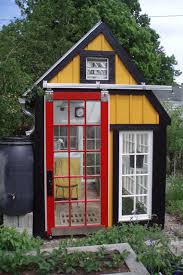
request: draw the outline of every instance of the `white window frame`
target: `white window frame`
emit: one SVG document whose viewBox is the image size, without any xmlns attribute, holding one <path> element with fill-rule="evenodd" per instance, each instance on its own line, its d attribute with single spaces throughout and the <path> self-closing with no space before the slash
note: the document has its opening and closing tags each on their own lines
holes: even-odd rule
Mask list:
<svg viewBox="0 0 183 275">
<path fill-rule="evenodd" d="M 105 81 L 109 80 L 109 59 L 105 57 L 87 57 L 86 60 L 86 80 L 105 80 Z M 107 78 L 103 78 L 102 76 L 96 75 L 96 78 L 91 75 L 88 75 L 87 71 L 88 71 L 89 68 L 90 70 L 91 68 L 90 68 L 87 66 L 88 60 L 88 59 L 92 59 L 100 61 L 101 60 L 106 60 L 107 62 L 107 69 L 106 67 L 107 74 Z M 101 68 L 92 68 L 92 71 L 93 70 L 104 70 Z"/>
<path fill-rule="evenodd" d="M 152 216 L 152 179 L 153 159 L 153 131 L 120 131 L 119 134 L 119 196 L 118 217 L 118 221 L 135 221 L 146 220 L 150 220 Z M 135 187 L 136 185 L 136 176 L 139 175 L 144 175 L 148 176 L 148 183 L 147 190 L 148 188 L 147 195 L 147 214 L 138 214 L 126 215 L 122 215 L 122 198 L 123 200 L 122 193 L 122 155 L 131 155 L 127 153 L 122 153 L 123 138 L 123 134 L 135 134 L 135 140 L 136 138 L 136 134 L 148 134 L 148 149 L 149 147 L 148 156 L 148 173 L 146 174 L 139 174 L 135 172 L 132 176 L 135 176 Z M 131 197 L 139 196 L 140 195 L 136 193 Z M 123 177 L 125 176 L 127 175 L 123 175 Z"/>
</svg>

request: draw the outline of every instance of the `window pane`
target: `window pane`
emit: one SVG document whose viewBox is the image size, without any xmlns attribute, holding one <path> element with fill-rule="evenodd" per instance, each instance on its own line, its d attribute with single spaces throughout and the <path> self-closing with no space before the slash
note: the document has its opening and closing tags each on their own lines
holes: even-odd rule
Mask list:
<svg viewBox="0 0 183 275">
<path fill-rule="evenodd" d="M 68 147 L 68 130 L 66 126 L 54 126 L 54 150 L 66 150 Z"/>
<path fill-rule="evenodd" d="M 136 136 L 136 143 L 137 141 L 136 148 L 136 152 L 139 153 L 148 153 L 148 134 L 146 133 L 137 133 Z"/>
<path fill-rule="evenodd" d="M 147 196 L 139 196 L 137 197 L 136 198 L 136 214 L 147 214 Z"/>
<path fill-rule="evenodd" d="M 56 178 L 54 179 L 55 191 L 55 200 L 69 200 L 69 195 L 71 200 L 79 199 L 81 190 L 81 179 L 79 178 L 71 178 L 70 181 L 70 192 L 69 189 L 69 178 Z"/>
<path fill-rule="evenodd" d="M 99 177 L 96 177 L 92 178 L 88 178 L 87 181 L 87 200 L 96 199 L 100 199 L 100 179 Z"/>
<path fill-rule="evenodd" d="M 85 179 L 84 178 L 80 178 L 79 181 L 79 195 L 78 199 L 81 200 L 85 200 Z"/>
<path fill-rule="evenodd" d="M 100 109 L 100 102 L 98 101 L 87 101 L 86 104 L 86 123 L 89 124 L 100 124 L 101 115 L 100 112 L 101 112 Z"/>
<path fill-rule="evenodd" d="M 100 173 L 100 153 L 87 153 L 86 156 L 86 169 L 87 175 L 99 175 Z"/>
<path fill-rule="evenodd" d="M 85 221 L 85 204 L 83 203 L 72 203 L 71 206 L 71 225 L 73 226 L 80 225 L 84 225 Z"/>
<path fill-rule="evenodd" d="M 134 209 L 134 197 L 122 197 L 122 215 L 133 215 Z"/>
<path fill-rule="evenodd" d="M 122 156 L 122 175 L 128 175 L 133 174 L 135 173 L 134 164 L 134 155 L 126 155 Z"/>
<path fill-rule="evenodd" d="M 147 194 L 148 192 L 147 188 L 148 186 L 148 176 L 136 176 L 136 194 Z"/>
<path fill-rule="evenodd" d="M 99 150 L 100 148 L 100 127 L 94 126 L 87 126 L 86 129 L 87 145 L 87 149 L 92 150 Z"/>
<path fill-rule="evenodd" d="M 70 101 L 70 124 L 84 124 L 84 120 L 85 120 L 84 118 L 85 114 L 84 105 L 84 101 L 74 100 L 76 101 Z"/>
<path fill-rule="evenodd" d="M 83 131 L 84 133 L 83 126 L 71 126 L 70 129 L 70 149 L 73 150 L 83 150 L 84 148 Z"/>
<path fill-rule="evenodd" d="M 108 66 L 108 59 L 106 58 L 93 58 L 91 57 L 86 59 L 86 79 L 91 80 L 89 79 L 98 80 L 108 80 L 109 69 Z"/>
<path fill-rule="evenodd" d="M 100 224 L 101 222 L 101 203 L 99 202 L 90 202 L 88 203 L 87 204 L 87 224 Z"/>
<path fill-rule="evenodd" d="M 139 174 L 147 174 L 149 172 L 148 161 L 149 156 L 147 155 L 136 155 L 136 173 Z"/>
<path fill-rule="evenodd" d="M 67 176 L 69 175 L 68 166 L 68 153 L 66 152 L 55 152 L 54 155 L 54 176 Z"/>
<path fill-rule="evenodd" d="M 136 153 L 135 152 L 135 135 L 132 133 L 123 133 L 122 136 L 122 154 Z"/>
<path fill-rule="evenodd" d="M 64 203 L 62 204 L 55 204 L 55 222 L 56 226 L 69 226 L 69 205 L 68 203 Z"/>
<path fill-rule="evenodd" d="M 54 100 L 53 104 L 54 106 L 54 124 L 68 124 L 68 101 L 66 100 Z"/>
<path fill-rule="evenodd" d="M 123 176 L 122 179 L 122 195 L 130 195 L 135 194 L 135 177 L 133 176 Z"/>
<path fill-rule="evenodd" d="M 70 155 L 70 175 L 73 176 L 82 176 L 83 174 L 83 165 L 84 157 L 84 153 L 80 152 L 71 152 Z"/>
</svg>

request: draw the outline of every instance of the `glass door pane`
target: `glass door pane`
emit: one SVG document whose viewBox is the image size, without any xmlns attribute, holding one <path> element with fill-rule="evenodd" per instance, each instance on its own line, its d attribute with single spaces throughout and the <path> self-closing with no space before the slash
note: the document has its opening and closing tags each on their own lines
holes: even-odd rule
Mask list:
<svg viewBox="0 0 183 275">
<path fill-rule="evenodd" d="M 59 226 L 83 226 L 101 223 L 101 198 L 100 194 L 101 190 L 101 178 L 100 174 L 101 164 L 101 144 L 100 139 L 101 127 L 100 123 L 101 117 L 100 101 L 76 100 L 57 100 L 54 104 L 54 187 L 55 213 L 55 223 Z"/>
</svg>

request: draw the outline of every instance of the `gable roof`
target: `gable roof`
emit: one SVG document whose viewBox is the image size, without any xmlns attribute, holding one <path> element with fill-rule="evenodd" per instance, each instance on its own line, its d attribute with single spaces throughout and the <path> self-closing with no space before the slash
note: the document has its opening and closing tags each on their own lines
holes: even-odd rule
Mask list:
<svg viewBox="0 0 183 275">
<path fill-rule="evenodd" d="M 118 55 L 123 63 L 127 69 L 139 85 L 141 82 L 145 82 L 143 77 L 140 73 L 135 65 L 131 60 L 129 56 L 123 47 L 121 46 L 108 27 L 104 22 L 100 21 L 87 33 L 69 50 L 52 66 L 36 81 L 34 85 L 38 85 L 39 84 L 45 80 L 48 81 L 52 79 L 63 67 L 71 61 L 73 57 L 80 53 L 80 51 L 84 49 L 87 45 L 90 42 L 97 36 L 102 32 L 109 43 Z"/>
</svg>

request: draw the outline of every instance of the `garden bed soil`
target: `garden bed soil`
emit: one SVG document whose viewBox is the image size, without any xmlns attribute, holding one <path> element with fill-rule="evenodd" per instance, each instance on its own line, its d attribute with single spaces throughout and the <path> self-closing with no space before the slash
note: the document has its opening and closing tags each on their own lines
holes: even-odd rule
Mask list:
<svg viewBox="0 0 183 275">
<path fill-rule="evenodd" d="M 165 234 L 169 236 L 171 238 L 176 238 L 183 239 L 183 224 L 179 217 L 174 216 L 167 213 L 166 212 L 165 219 L 165 225 L 164 230 Z"/>
</svg>

